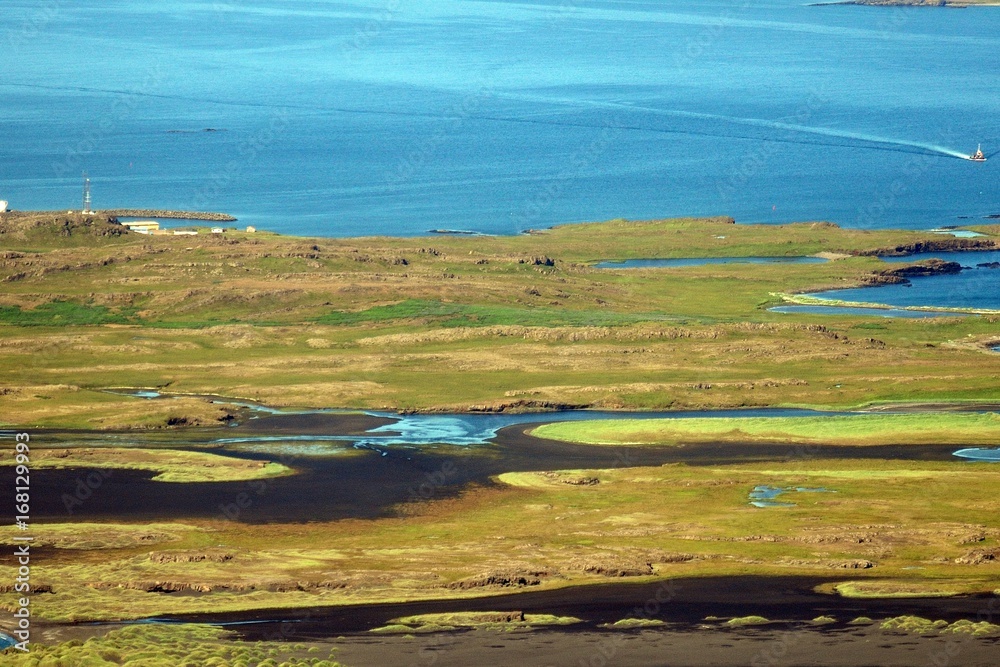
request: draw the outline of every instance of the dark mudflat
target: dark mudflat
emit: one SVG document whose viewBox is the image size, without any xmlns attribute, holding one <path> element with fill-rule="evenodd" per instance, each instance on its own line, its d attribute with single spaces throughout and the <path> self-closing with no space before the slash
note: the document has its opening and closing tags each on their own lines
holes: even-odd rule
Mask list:
<svg viewBox="0 0 1000 667">
<path fill-rule="evenodd" d="M 288 414 L 276 414 L 249 420 L 228 432 L 229 434 L 298 435 L 361 435 L 372 429 L 393 423 L 397 420 L 361 413 L 318 413 Z"/>
<path fill-rule="evenodd" d="M 296 609 L 261 609 L 237 613 L 185 615 L 171 618 L 194 622 L 255 622 L 235 628 L 248 639 L 260 639 L 278 630 L 282 623 L 294 623 L 298 639 L 322 639 L 348 633 L 364 633 L 399 617 L 421 614 L 466 611 L 518 611 L 578 617 L 585 623 L 561 631 L 597 630 L 596 626 L 626 618 L 647 618 L 693 627 L 702 624 L 708 615 L 724 618 L 758 615 L 780 623 L 803 622 L 825 614 L 845 622 L 862 615 L 878 619 L 909 614 L 950 621 L 1000 615 L 1000 598 L 991 595 L 897 599 L 853 599 L 816 592 L 817 585 L 860 577 L 857 573 L 845 572 L 836 577 L 778 576 L 738 576 L 702 577 L 640 582 L 614 582 L 464 599 L 451 599 Z"/>
<path fill-rule="evenodd" d="M 952 453 L 964 445 L 829 446 L 711 443 L 680 446 L 610 447 L 571 444 L 536 438 L 523 432 L 532 426 L 521 425 L 500 429 L 493 443 L 479 446 L 393 447 L 347 456 L 320 458 L 256 454 L 220 449 L 231 456 L 263 460 L 277 460 L 296 469 L 296 475 L 250 482 L 173 484 L 149 481 L 153 474 L 144 471 L 76 469 L 38 469 L 32 476 L 33 518 L 42 521 L 147 521 L 190 518 L 218 518 L 250 523 L 324 521 L 346 518 L 372 518 L 392 515 L 397 504 L 425 499 L 454 497 L 471 484 L 492 485 L 491 477 L 504 472 L 591 468 L 596 469 L 660 465 L 679 461 L 691 465 L 720 465 L 753 462 L 826 459 L 955 460 Z M 267 417 L 225 431 L 225 436 L 260 435 L 288 436 L 307 432 L 329 434 L 347 434 L 387 423 L 385 419 L 356 415 L 314 414 Z M 0 467 L 0 483 L 13 483 L 13 467 Z M 179 449 L 190 445 L 192 434 L 181 431 L 176 434 Z M 157 445 L 165 446 L 162 433 L 157 435 Z M 46 438 L 38 437 L 37 446 L 44 446 Z"/>
<path fill-rule="evenodd" d="M 648 630 L 632 632 L 540 632 L 522 633 L 472 632 L 401 637 L 344 637 L 335 641 L 337 659 L 352 667 L 593 667 L 911 667 L 922 665 L 947 665 L 969 667 L 996 667 L 999 647 L 995 641 L 965 637 L 898 635 L 865 628 L 811 629 L 778 625 L 736 630 Z"/>
</svg>

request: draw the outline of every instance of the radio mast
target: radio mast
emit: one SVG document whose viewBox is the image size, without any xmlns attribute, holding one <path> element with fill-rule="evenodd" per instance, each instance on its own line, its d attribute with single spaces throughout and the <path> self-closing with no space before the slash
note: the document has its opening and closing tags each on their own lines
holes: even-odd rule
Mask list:
<svg viewBox="0 0 1000 667">
<path fill-rule="evenodd" d="M 83 172 L 83 177 L 84 181 L 83 188 L 83 205 L 82 214 L 87 215 L 92 213 L 91 208 L 91 195 L 90 180 L 86 172 Z"/>
</svg>

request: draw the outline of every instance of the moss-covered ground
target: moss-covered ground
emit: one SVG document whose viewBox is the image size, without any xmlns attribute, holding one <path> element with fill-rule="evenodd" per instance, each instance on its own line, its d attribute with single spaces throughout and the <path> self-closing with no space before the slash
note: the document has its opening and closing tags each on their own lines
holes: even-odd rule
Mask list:
<svg viewBox="0 0 1000 667">
<path fill-rule="evenodd" d="M 772 443 L 780 442 L 789 443 L 854 445 L 925 444 L 946 444 L 993 445 L 1000 444 L 1000 415 L 994 412 L 980 413 L 933 412 L 912 414 L 861 414 L 845 416 L 662 419 L 656 420 L 617 420 L 564 422 L 540 426 L 531 432 L 538 437 L 592 444 L 613 445 L 637 444 L 674 445 L 687 442 Z"/>
</svg>

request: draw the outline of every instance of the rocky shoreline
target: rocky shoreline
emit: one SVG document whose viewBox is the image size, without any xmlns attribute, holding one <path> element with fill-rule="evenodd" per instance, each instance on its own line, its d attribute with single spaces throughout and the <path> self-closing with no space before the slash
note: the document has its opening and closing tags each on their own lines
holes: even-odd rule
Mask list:
<svg viewBox="0 0 1000 667">
<path fill-rule="evenodd" d="M 974 251 L 991 250 L 998 250 L 996 241 L 986 239 L 951 238 L 952 239 L 931 240 L 874 249 L 857 251 L 851 254 L 858 256 L 901 257 L 917 253 L 932 252 Z"/>
<path fill-rule="evenodd" d="M 122 217 L 155 218 L 228 222 L 237 221 L 236 217 L 228 214 L 215 212 L 201 212 L 166 210 L 148 209 L 109 209 L 96 212 L 104 215 L 117 218 Z"/>
<path fill-rule="evenodd" d="M 908 283 L 910 278 L 937 275 L 961 273 L 963 266 L 957 262 L 946 261 L 937 259 L 930 259 L 924 261 L 901 267 L 876 272 L 867 282 L 868 285 L 882 285 Z"/>
</svg>

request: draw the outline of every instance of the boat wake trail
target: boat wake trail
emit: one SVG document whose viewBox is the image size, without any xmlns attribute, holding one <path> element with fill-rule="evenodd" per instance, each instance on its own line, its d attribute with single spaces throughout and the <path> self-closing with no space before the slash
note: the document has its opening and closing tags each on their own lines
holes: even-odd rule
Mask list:
<svg viewBox="0 0 1000 667">
<path fill-rule="evenodd" d="M 970 155 L 947 147 L 930 143 L 883 137 L 867 134 L 843 130 L 761 119 L 668 109 L 610 102 L 599 102 L 595 101 L 581 102 L 577 100 L 540 98 L 532 98 L 538 101 L 551 103 L 593 106 L 624 111 L 640 112 L 669 117 L 691 119 L 776 130 L 794 134 L 805 134 L 847 139 L 869 144 L 873 144 L 883 149 L 894 147 L 910 149 L 902 152 L 911 152 L 915 149 L 930 154 L 968 160 Z M 787 136 L 782 141 L 792 143 L 794 138 Z"/>
<path fill-rule="evenodd" d="M 969 159 L 969 155 L 959 151 L 935 144 L 882 137 L 856 132 L 773 121 L 769 121 L 758 119 L 698 114 L 705 117 L 732 123 L 777 129 L 783 131 L 848 139 L 884 146 L 895 146 L 920 149 L 928 153 L 962 159 Z"/>
</svg>

